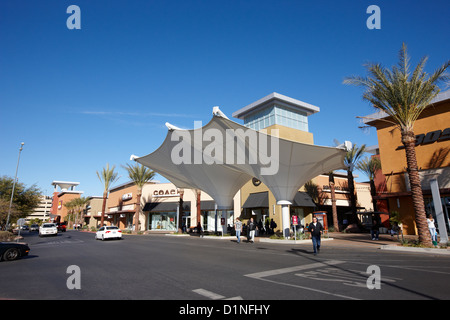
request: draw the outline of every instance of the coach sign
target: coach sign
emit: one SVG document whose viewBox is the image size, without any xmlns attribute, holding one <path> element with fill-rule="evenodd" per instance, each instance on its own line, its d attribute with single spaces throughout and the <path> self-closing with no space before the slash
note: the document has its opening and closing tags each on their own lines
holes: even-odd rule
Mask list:
<svg viewBox="0 0 450 320">
<path fill-rule="evenodd" d="M 161 189 L 159 190 L 154 190 L 152 195 L 154 196 L 152 197 L 166 197 L 179 196 L 179 192 L 178 189 Z"/>
</svg>

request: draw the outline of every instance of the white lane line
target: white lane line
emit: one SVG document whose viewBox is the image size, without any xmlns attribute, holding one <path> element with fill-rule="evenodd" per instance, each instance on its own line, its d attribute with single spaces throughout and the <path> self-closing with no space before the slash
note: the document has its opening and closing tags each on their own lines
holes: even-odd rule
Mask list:
<svg viewBox="0 0 450 320">
<path fill-rule="evenodd" d="M 211 299 L 214 300 L 226 299 L 225 298 L 225 297 L 221 295 L 215 293 L 204 289 L 196 289 L 191 291 Z"/>
<path fill-rule="evenodd" d="M 321 268 L 334 265 L 345 263 L 345 261 L 334 260 L 330 260 L 326 262 L 319 262 L 306 265 L 299 266 L 287 268 L 284 268 L 255 273 L 244 275 L 244 276 L 268 282 L 274 283 L 279 285 L 283 285 L 305 290 L 311 291 L 323 294 L 329 295 L 340 298 L 354 300 L 360 300 L 360 299 L 353 297 L 343 295 L 326 291 L 308 287 L 277 281 L 266 279 L 266 277 L 283 274 L 301 271 L 310 269 L 315 268 Z"/>
<path fill-rule="evenodd" d="M 213 300 L 243 300 L 243 298 L 239 296 L 228 298 L 210 291 L 203 289 L 194 289 L 196 290 L 192 290 L 192 291 L 205 297 L 209 298 Z"/>
<path fill-rule="evenodd" d="M 319 268 L 334 265 L 345 263 L 344 261 L 334 260 L 329 260 L 331 261 L 323 262 L 319 262 L 311 264 L 299 266 L 278 269 L 266 271 L 255 273 L 244 275 L 244 276 L 252 278 L 258 278 L 258 279 L 270 276 L 283 274 L 288 273 L 296 272 L 308 269 Z"/>
</svg>

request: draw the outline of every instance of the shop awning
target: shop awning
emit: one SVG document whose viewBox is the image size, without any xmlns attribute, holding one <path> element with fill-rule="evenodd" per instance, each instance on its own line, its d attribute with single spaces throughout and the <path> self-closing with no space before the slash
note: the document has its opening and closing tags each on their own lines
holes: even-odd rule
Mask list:
<svg viewBox="0 0 450 320">
<path fill-rule="evenodd" d="M 267 191 L 265 192 L 253 193 L 249 194 L 248 198 L 247 199 L 243 205 L 242 208 L 269 208 L 268 193 Z"/>
<path fill-rule="evenodd" d="M 176 212 L 178 207 L 179 207 L 179 203 L 177 202 L 149 202 L 145 204 L 143 211 L 146 212 Z M 183 205 L 183 211 L 190 211 L 190 203 L 188 202 L 184 202 Z"/>
<path fill-rule="evenodd" d="M 292 206 L 301 207 L 316 207 L 315 203 L 313 201 L 309 195 L 305 192 L 300 192 L 300 191 L 295 195 L 294 200 Z"/>
<path fill-rule="evenodd" d="M 202 211 L 214 211 L 215 209 L 215 201 L 201 201 L 201 205 L 200 206 Z"/>
</svg>

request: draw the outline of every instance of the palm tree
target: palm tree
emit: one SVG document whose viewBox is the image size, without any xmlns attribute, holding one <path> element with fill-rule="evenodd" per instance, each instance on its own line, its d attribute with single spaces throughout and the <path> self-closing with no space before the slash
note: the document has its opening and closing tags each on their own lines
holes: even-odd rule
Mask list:
<svg viewBox="0 0 450 320">
<path fill-rule="evenodd" d="M 374 212 L 378 211 L 377 210 L 376 201 L 374 198 L 376 195 L 376 190 L 374 180 L 375 175 L 376 171 L 380 170 L 381 168 L 381 162 L 379 158 L 377 157 L 369 157 L 371 158 L 366 157 L 366 158 L 361 160 L 357 165 L 357 169 L 363 172 L 369 177 L 370 183 L 370 188 L 372 199 Z"/>
<path fill-rule="evenodd" d="M 66 206 L 67 211 L 67 213 L 66 217 L 68 220 L 68 227 L 70 227 L 70 221 L 73 217 L 74 219 L 75 203 L 74 205 L 73 201 L 69 201 L 63 204 L 65 208 Z"/>
<path fill-rule="evenodd" d="M 352 144 L 352 148 L 346 152 L 346 156 L 344 160 L 344 164 L 345 164 L 347 168 L 348 184 L 350 196 L 350 202 L 352 214 L 351 217 L 351 223 L 355 223 L 358 224 L 357 211 L 356 207 L 357 205 L 356 201 L 357 201 L 356 197 L 354 181 L 353 172 L 363 154 L 366 152 L 366 146 L 364 143 L 360 148 L 356 144 Z"/>
<path fill-rule="evenodd" d="M 81 198 L 76 198 L 71 201 L 72 202 L 74 203 L 74 208 L 76 215 L 74 222 L 78 224 L 78 223 L 81 224 L 83 220 L 83 213 L 86 208 L 86 206 L 90 203 L 90 199 L 86 197 L 79 197 Z"/>
<path fill-rule="evenodd" d="M 127 166 L 121 166 L 127 170 L 129 177 L 137 186 L 137 201 L 135 215 L 134 219 L 135 221 L 135 231 L 138 232 L 139 230 L 140 201 L 142 193 L 142 189 L 145 184 L 153 179 L 156 173 L 152 170 L 139 164 L 135 164 L 134 166 L 127 164 Z"/>
<path fill-rule="evenodd" d="M 340 231 L 339 230 L 339 226 L 337 213 L 336 198 L 335 192 L 335 188 L 334 171 L 332 171 L 328 173 L 329 178 L 329 182 L 331 195 L 332 211 L 333 221 L 333 225 L 336 232 Z"/>
<path fill-rule="evenodd" d="M 104 167 L 100 173 L 97 170 L 97 175 L 99 179 L 103 184 L 104 185 L 103 200 L 102 211 L 101 222 L 101 226 L 105 225 L 104 224 L 104 217 L 105 213 L 107 196 L 111 185 L 119 179 L 117 172 L 114 172 L 115 166 L 112 166 L 110 169 L 108 162 L 105 169 Z"/>
<path fill-rule="evenodd" d="M 366 89 L 362 97 L 376 108 L 386 113 L 389 117 L 389 121 L 398 127 L 401 133 L 401 139 L 405 149 L 408 173 L 415 215 L 415 220 L 419 235 L 419 242 L 423 245 L 432 246 L 431 238 L 427 228 L 426 215 L 421 187 L 415 150 L 415 141 L 414 124 L 423 110 L 427 107 L 440 91 L 439 84 L 450 79 L 445 72 L 450 65 L 450 59 L 430 75 L 423 71 L 428 58 L 424 57 L 420 60 L 414 71 L 410 71 L 409 58 L 406 45 L 403 43 L 399 56 L 398 66 L 393 66 L 391 71 L 378 64 L 370 63 L 365 66 L 369 75 L 366 77 L 354 76 L 344 79 L 345 84 L 360 86 Z"/>
</svg>

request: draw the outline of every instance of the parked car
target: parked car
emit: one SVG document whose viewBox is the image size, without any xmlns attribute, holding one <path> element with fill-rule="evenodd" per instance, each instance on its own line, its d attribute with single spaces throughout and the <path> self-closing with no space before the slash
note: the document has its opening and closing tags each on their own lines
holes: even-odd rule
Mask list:
<svg viewBox="0 0 450 320">
<path fill-rule="evenodd" d="M 58 231 L 65 232 L 66 232 L 66 224 L 64 223 L 57 223 L 57 227 Z"/>
<path fill-rule="evenodd" d="M 27 256 L 30 250 L 29 246 L 28 245 L 24 243 L 8 242 L 0 242 L 0 260 L 12 261 L 22 257 Z"/>
<path fill-rule="evenodd" d="M 100 239 L 102 240 L 111 239 L 122 239 L 122 232 L 118 227 L 112 226 L 102 226 L 96 233 L 95 238 L 96 240 Z"/>
<path fill-rule="evenodd" d="M 39 229 L 39 236 L 41 237 L 47 235 L 52 235 L 56 236 L 58 234 L 58 230 L 56 224 L 54 223 L 45 223 L 41 225 Z"/>
<path fill-rule="evenodd" d="M 39 231 L 39 225 L 37 224 L 32 224 L 30 227 L 30 231 L 29 229 L 30 233 L 32 231 Z"/>
</svg>

